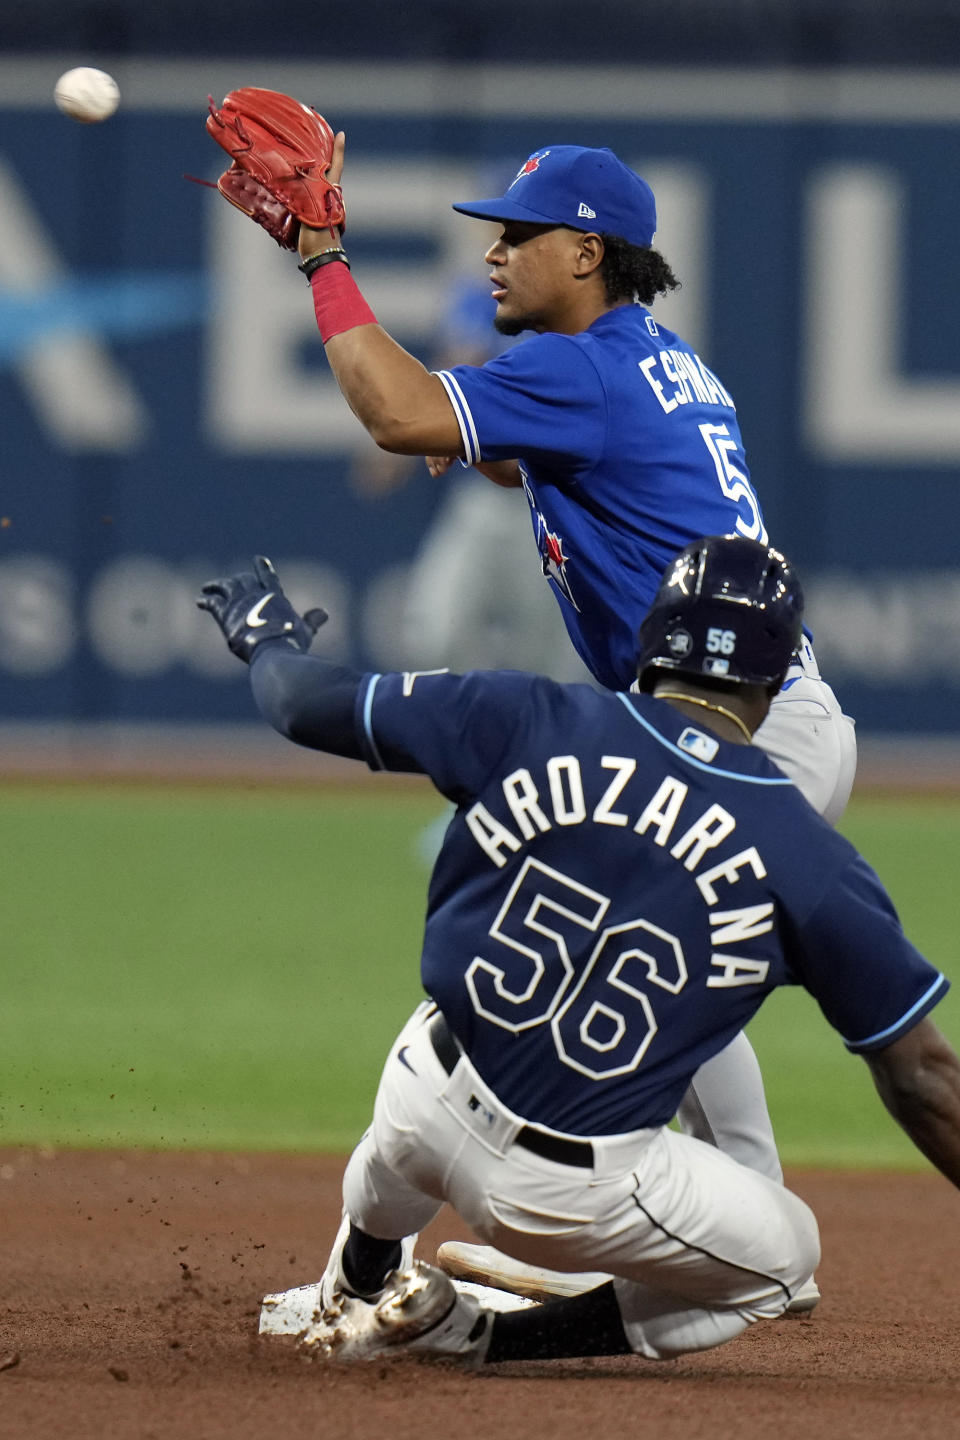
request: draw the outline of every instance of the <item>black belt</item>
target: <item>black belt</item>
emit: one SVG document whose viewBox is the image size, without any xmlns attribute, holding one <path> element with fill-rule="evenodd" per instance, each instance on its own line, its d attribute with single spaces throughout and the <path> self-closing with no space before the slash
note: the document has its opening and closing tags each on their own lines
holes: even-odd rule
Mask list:
<svg viewBox="0 0 960 1440">
<path fill-rule="evenodd" d="M 553 1162 L 592 1169 L 594 1164 L 593 1148 L 589 1141 L 577 1140 L 544 1133 L 529 1126 L 523 1126 L 516 1136 L 515 1143 Z M 460 1047 L 441 1012 L 437 1011 L 428 1023 L 429 1036 L 437 1058 L 448 1075 L 452 1073 L 462 1054 Z"/>
</svg>

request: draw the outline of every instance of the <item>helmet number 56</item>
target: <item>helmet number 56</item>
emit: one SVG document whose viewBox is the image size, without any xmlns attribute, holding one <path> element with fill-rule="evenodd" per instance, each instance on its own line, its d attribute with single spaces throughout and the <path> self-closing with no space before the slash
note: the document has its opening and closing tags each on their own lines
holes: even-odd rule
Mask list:
<svg viewBox="0 0 960 1440">
<path fill-rule="evenodd" d="M 709 627 L 707 631 L 705 646 L 708 653 L 726 656 L 733 654 L 735 648 L 736 638 L 735 632 L 731 630 L 726 630 L 719 627 Z"/>
</svg>

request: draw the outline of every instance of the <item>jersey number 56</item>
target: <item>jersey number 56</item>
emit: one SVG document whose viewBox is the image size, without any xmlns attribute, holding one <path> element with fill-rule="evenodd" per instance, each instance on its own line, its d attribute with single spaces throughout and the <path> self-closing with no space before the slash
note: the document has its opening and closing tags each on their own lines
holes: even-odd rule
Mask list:
<svg viewBox="0 0 960 1440">
<path fill-rule="evenodd" d="M 606 1079 L 627 1073 L 638 1067 L 658 1028 L 649 990 L 678 994 L 689 978 L 679 938 L 641 918 L 600 927 L 610 908 L 610 898 L 537 861 L 527 858 L 488 933 L 499 947 L 496 960 L 475 956 L 464 977 L 476 1012 L 491 1022 L 514 1033 L 549 1022 L 557 1054 L 563 1063 L 594 1079 Z"/>
</svg>

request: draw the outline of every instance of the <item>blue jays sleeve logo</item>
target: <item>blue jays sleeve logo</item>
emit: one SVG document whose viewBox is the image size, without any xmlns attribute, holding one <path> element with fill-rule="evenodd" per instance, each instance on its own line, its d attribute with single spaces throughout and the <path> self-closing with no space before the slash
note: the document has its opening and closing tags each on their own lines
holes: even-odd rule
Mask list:
<svg viewBox="0 0 960 1440">
<path fill-rule="evenodd" d="M 566 570 L 569 557 L 564 551 L 562 536 L 549 530 L 542 516 L 537 513 L 537 535 L 543 573 L 548 579 L 552 581 L 563 597 L 579 612 L 579 607 L 574 598 Z"/>
<path fill-rule="evenodd" d="M 538 507 L 526 473 L 520 468 L 525 495 L 530 506 L 536 542 L 541 559 L 542 572 L 555 586 L 560 595 L 579 613 L 580 608 L 575 599 L 566 571 L 569 556 L 565 553 L 563 538 L 557 533 L 550 530 L 544 516 Z"/>
</svg>

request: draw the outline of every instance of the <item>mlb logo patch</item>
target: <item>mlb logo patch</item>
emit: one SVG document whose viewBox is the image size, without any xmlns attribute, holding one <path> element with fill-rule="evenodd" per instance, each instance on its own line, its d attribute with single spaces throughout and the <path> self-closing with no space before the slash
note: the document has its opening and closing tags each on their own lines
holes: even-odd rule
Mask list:
<svg viewBox="0 0 960 1440">
<path fill-rule="evenodd" d="M 706 763 L 712 762 L 718 752 L 719 746 L 718 741 L 691 727 L 687 727 L 681 734 L 677 742 L 678 748 Z"/>
<path fill-rule="evenodd" d="M 475 1094 L 471 1094 L 467 1103 L 469 1110 L 483 1119 L 487 1126 L 492 1126 L 496 1117 L 487 1107 L 482 1104 Z"/>
</svg>

